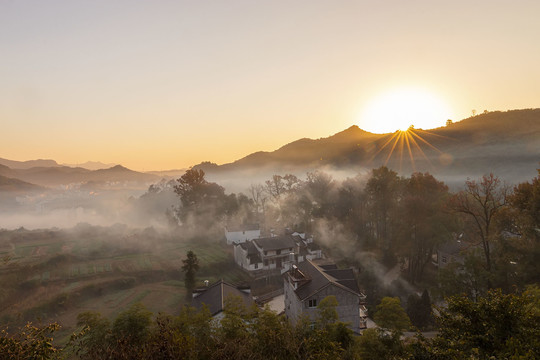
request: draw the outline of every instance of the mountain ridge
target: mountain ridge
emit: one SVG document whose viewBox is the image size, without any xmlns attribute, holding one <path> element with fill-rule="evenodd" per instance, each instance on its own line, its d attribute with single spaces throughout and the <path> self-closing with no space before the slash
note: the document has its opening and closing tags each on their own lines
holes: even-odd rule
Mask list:
<svg viewBox="0 0 540 360">
<path fill-rule="evenodd" d="M 0 175 L 8 178 L 15 179 L 44 187 L 53 187 L 75 183 L 104 182 L 134 182 L 143 184 L 157 181 L 161 178 L 156 175 L 134 171 L 120 165 L 116 165 L 108 169 L 90 170 L 79 167 L 56 166 L 52 167 L 33 167 L 26 169 L 13 169 L 0 164 Z"/>
<path fill-rule="evenodd" d="M 408 147 L 394 143 L 400 132 L 375 134 L 353 125 L 330 136 L 317 139 L 301 138 L 271 151 L 257 151 L 232 162 L 220 165 L 208 161 L 195 165 L 193 169 L 202 169 L 210 175 L 236 172 L 257 171 L 263 169 L 276 173 L 291 171 L 304 172 L 321 168 L 330 169 L 348 169 L 352 171 L 374 168 L 385 165 L 404 174 L 417 171 L 428 171 L 434 174 L 454 176 L 464 174 L 475 176 L 491 172 L 519 180 L 534 177 L 540 156 L 540 108 L 490 112 L 471 117 L 430 130 L 414 129 L 410 134 Z M 42 186 L 55 186 L 70 183 L 113 181 L 132 181 L 145 182 L 158 181 L 167 171 L 142 173 L 117 165 L 103 169 L 91 170 L 84 168 L 59 165 L 56 161 L 39 159 L 21 162 L 0 158 L 0 175 Z M 14 164 L 19 168 L 11 168 L 5 164 Z M 170 173 L 178 177 L 178 170 Z M 525 169 L 524 175 L 520 174 Z"/>
<path fill-rule="evenodd" d="M 22 161 L 11 160 L 0 158 L 0 164 L 8 167 L 12 169 L 28 169 L 34 167 L 57 167 L 61 166 L 55 160 L 49 159 L 41 159 Z"/>
<path fill-rule="evenodd" d="M 360 170 L 375 168 L 385 165 L 404 174 L 419 171 L 450 176 L 465 174 L 472 177 L 491 172 L 519 181 L 534 177 L 540 156 L 540 109 L 524 109 L 520 110 L 498 111 L 485 113 L 433 129 L 412 129 L 406 142 L 393 144 L 400 133 L 374 134 L 361 129 L 355 125 L 328 137 L 317 139 L 302 138 L 282 146 L 274 151 L 253 153 L 230 163 L 210 167 L 204 163 L 196 165 L 192 168 L 201 168 L 211 174 L 220 174 L 240 171 L 269 169 L 277 173 L 299 169 L 303 171 L 309 171 L 320 168 Z"/>
</svg>

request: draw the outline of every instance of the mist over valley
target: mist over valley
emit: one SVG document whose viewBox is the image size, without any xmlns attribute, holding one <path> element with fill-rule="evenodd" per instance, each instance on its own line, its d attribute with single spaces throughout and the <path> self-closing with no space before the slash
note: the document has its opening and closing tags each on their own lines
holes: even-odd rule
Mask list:
<svg viewBox="0 0 540 360">
<path fill-rule="evenodd" d="M 430 336 L 438 336 L 430 304 L 446 305 L 447 297 L 462 294 L 471 299 L 493 298 L 493 284 L 507 292 L 516 288 L 532 292 L 538 278 L 538 161 L 540 157 L 540 109 L 485 113 L 434 130 L 411 129 L 390 134 L 373 134 L 354 126 L 324 139 L 301 139 L 271 152 L 256 152 L 227 165 L 204 162 L 185 170 L 132 171 L 118 164 L 104 169 L 100 163 L 91 163 L 89 168 L 60 165 L 54 160 L 19 161 L 0 159 L 0 278 L 4 286 L 0 295 L 0 321 L 13 329 L 36 319 L 61 324 L 60 338 L 66 338 L 82 326 L 94 326 L 97 319 L 118 324 L 124 316 L 146 316 L 149 325 L 154 313 L 186 317 L 194 298 L 220 284 L 248 289 L 259 305 L 278 304 L 269 314 L 283 313 L 283 276 L 297 270 L 301 261 L 351 268 L 328 270 L 356 275 L 345 282 L 361 292 L 362 325 L 355 336 L 384 330 L 381 305 L 394 298 L 407 320 L 394 334 L 401 334 L 413 324 Z M 298 241 L 303 250 L 258 262 L 254 272 L 243 267 L 238 250 L 243 243 L 227 244 L 226 235 L 257 228 L 259 238 L 267 242 Z M 196 278 L 190 286 L 184 269 L 191 253 L 197 260 Z M 449 247 L 465 245 L 468 253 L 443 253 Z M 474 222 L 481 209 L 496 217 Z M 447 264 L 447 257 L 458 259 Z"/>
</svg>

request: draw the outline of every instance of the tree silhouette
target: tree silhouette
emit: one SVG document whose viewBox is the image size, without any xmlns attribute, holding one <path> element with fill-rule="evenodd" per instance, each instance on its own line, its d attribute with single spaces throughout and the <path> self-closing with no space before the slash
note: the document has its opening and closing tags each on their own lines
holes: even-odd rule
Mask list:
<svg viewBox="0 0 540 360">
<path fill-rule="evenodd" d="M 199 268 L 199 264 L 198 259 L 194 252 L 190 250 L 187 254 L 187 258 L 183 260 L 182 259 L 183 265 L 181 269 L 184 273 L 184 281 L 186 289 L 186 299 L 190 301 L 192 297 L 192 293 L 195 287 L 195 274 Z"/>
<path fill-rule="evenodd" d="M 490 273 L 492 269 L 491 252 L 491 244 L 494 236 L 492 229 L 495 217 L 499 212 L 507 204 L 508 187 L 497 177 L 491 173 L 488 175 L 484 175 L 480 181 L 470 180 L 466 180 L 466 189 L 455 195 L 452 200 L 452 206 L 455 211 L 464 214 L 473 219 L 473 225 L 476 229 L 484 252 L 486 270 Z"/>
</svg>

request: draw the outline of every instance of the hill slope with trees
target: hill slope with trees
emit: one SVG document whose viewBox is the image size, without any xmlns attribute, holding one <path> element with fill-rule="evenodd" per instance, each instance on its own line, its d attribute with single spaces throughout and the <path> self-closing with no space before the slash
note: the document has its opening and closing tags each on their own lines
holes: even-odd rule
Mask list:
<svg viewBox="0 0 540 360">
<path fill-rule="evenodd" d="M 540 109 L 489 112 L 472 117 L 433 130 L 410 129 L 409 135 L 400 137 L 400 133 L 384 134 L 373 134 L 353 126 L 332 136 L 315 140 L 303 138 L 271 152 L 256 152 L 234 162 L 219 166 L 209 163 L 203 163 L 194 167 L 202 169 L 208 174 L 218 174 L 268 170 L 278 172 L 303 172 L 319 168 L 356 171 L 374 168 L 384 165 L 405 174 L 416 171 L 429 172 L 440 177 L 460 177 L 460 183 L 464 173 L 468 176 L 479 176 L 492 172 L 510 181 L 517 182 L 525 180 L 535 175 L 534 170 L 540 158 Z"/>
</svg>

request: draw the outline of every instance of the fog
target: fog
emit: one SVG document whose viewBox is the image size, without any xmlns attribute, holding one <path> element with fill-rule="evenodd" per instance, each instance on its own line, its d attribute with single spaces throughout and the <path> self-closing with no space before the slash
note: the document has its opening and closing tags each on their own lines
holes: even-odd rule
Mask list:
<svg viewBox="0 0 540 360">
<path fill-rule="evenodd" d="M 54 190 L 45 190 L 41 192 L 9 197 L 4 196 L 3 200 L 0 204 L 0 228 L 9 229 L 16 229 L 22 227 L 29 229 L 62 228 L 70 228 L 80 223 L 86 223 L 98 226 L 108 226 L 119 223 L 138 228 L 152 227 L 161 228 L 166 227 L 165 210 L 177 201 L 173 195 L 148 201 L 143 197 L 147 189 L 125 190 L 86 190 L 79 188 L 78 189 Z"/>
<path fill-rule="evenodd" d="M 170 213 L 179 206 L 180 201 L 174 191 L 173 186 L 174 178 L 170 177 L 152 185 L 160 190 L 157 194 L 148 195 L 148 184 L 134 189 L 95 189 L 84 184 L 70 184 L 61 189 L 46 189 L 42 191 L 19 194 L 2 193 L 0 197 L 0 228 L 15 229 L 22 227 L 29 229 L 50 228 L 70 228 L 81 222 L 99 226 L 108 226 L 118 223 L 137 228 L 153 227 L 157 229 L 165 229 L 169 227 Z M 264 183 L 274 175 L 292 174 L 301 179 L 305 179 L 306 174 L 317 170 L 328 174 L 339 183 L 349 178 L 362 177 L 367 179 L 371 172 L 371 168 L 340 169 L 330 166 L 316 168 L 301 168 L 287 167 L 279 169 L 265 167 L 258 169 L 220 172 L 211 171 L 206 174 L 206 179 L 224 187 L 227 193 L 242 193 L 248 195 L 250 186 Z M 455 174 L 447 173 L 434 177 L 444 182 L 454 191 L 462 189 L 467 179 L 480 177 L 485 174 L 472 171 L 466 174 Z M 510 184 L 515 184 L 523 178 L 529 179 L 534 177 L 534 168 L 518 173 L 506 171 L 502 174 L 494 173 Z M 400 176 L 410 176 L 411 172 L 399 172 Z"/>
</svg>

